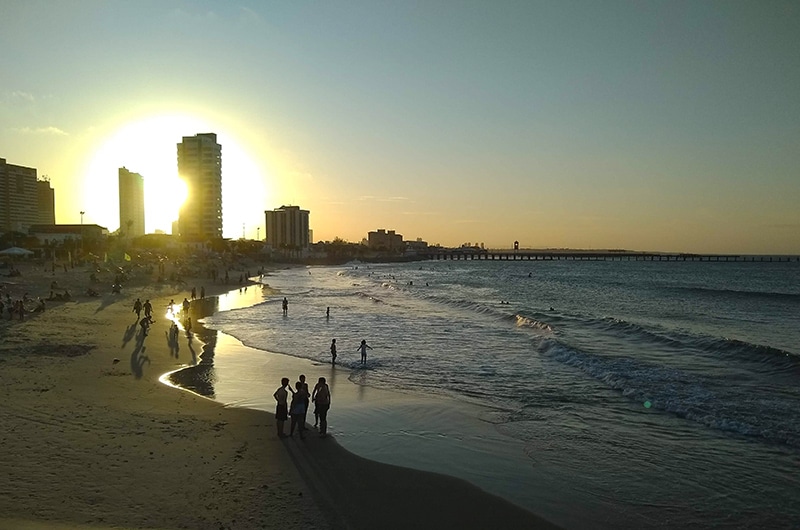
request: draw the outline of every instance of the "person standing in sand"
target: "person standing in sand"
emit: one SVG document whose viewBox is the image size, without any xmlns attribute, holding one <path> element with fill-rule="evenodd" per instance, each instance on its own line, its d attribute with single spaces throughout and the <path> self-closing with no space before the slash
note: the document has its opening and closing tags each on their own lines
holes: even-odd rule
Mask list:
<svg viewBox="0 0 800 530">
<path fill-rule="evenodd" d="M 366 342 L 366 340 L 362 340 L 360 346 L 356 349 L 361 351 L 361 364 L 366 364 L 367 356 L 366 350 L 368 349 L 372 349 Z"/>
<path fill-rule="evenodd" d="M 303 406 L 302 425 L 301 426 L 304 431 L 305 429 L 307 412 L 310 402 L 310 394 L 309 387 L 306 381 L 306 375 L 301 374 L 298 381 L 301 385 L 303 389 L 304 393 L 303 398 L 304 403 Z"/>
<path fill-rule="evenodd" d="M 274 392 L 273 396 L 276 400 L 276 412 L 277 434 L 279 438 L 283 438 L 287 436 L 284 432 L 284 426 L 285 422 L 288 418 L 288 407 L 287 403 L 288 395 L 287 387 L 291 390 L 289 386 L 289 378 L 281 378 L 281 386 Z"/>
<path fill-rule="evenodd" d="M 290 408 L 291 421 L 290 428 L 290 436 L 293 436 L 296 426 L 298 429 L 301 440 L 305 438 L 305 419 L 308 402 L 308 394 L 307 385 L 303 382 L 297 381 L 295 386 L 296 390 L 293 395 Z"/>
<path fill-rule="evenodd" d="M 327 437 L 327 414 L 330 408 L 331 402 L 331 393 L 326 381 L 325 377 L 320 377 L 314 389 L 312 398 L 315 403 L 315 416 L 317 416 L 319 420 L 319 427 L 320 437 Z"/>
</svg>

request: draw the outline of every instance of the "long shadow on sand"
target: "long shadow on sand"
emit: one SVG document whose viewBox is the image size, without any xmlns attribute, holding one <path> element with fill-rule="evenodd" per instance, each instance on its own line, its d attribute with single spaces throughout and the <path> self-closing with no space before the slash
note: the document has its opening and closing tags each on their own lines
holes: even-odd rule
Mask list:
<svg viewBox="0 0 800 530">
<path fill-rule="evenodd" d="M 218 307 L 218 297 L 208 297 L 203 299 L 191 301 L 189 315 L 192 319 L 194 332 L 187 332 L 188 347 L 191 357 L 190 366 L 171 374 L 170 379 L 171 383 L 201 395 L 208 397 L 214 397 L 214 385 L 216 378 L 213 362 L 218 331 L 205 328 L 199 321 L 203 318 L 214 314 Z M 195 348 L 195 336 L 202 346 L 199 358 Z"/>
<path fill-rule="evenodd" d="M 149 356 L 145 355 L 146 347 L 144 343 L 146 336 L 142 330 L 137 336 L 136 345 L 131 355 L 130 361 L 131 371 L 137 380 L 143 378 L 143 367 L 145 363 L 150 363 Z"/>
<path fill-rule="evenodd" d="M 103 310 L 107 307 L 115 303 L 119 300 L 118 296 L 114 294 L 108 294 L 103 297 L 100 304 L 95 311 L 96 314 Z"/>
<path fill-rule="evenodd" d="M 122 341 L 122 349 L 126 346 L 135 335 L 138 322 L 138 318 L 137 321 L 132 324 L 125 330 Z"/>
</svg>

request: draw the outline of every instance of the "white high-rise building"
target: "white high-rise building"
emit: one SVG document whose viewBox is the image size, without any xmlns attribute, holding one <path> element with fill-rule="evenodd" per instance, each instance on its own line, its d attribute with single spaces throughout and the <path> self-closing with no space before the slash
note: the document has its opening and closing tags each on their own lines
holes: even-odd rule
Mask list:
<svg viewBox="0 0 800 530">
<path fill-rule="evenodd" d="M 186 241 L 200 242 L 222 238 L 222 199 L 221 176 L 221 148 L 214 133 L 204 133 L 188 137 L 183 137 L 181 143 L 177 144 L 177 151 L 179 176 L 187 185 L 187 198 L 180 210 L 178 224 L 180 237 Z"/>
<path fill-rule="evenodd" d="M 123 167 L 118 169 L 119 193 L 120 232 L 129 237 L 137 237 L 145 234 L 144 180 L 140 174 L 131 172 L 127 168 Z"/>
</svg>

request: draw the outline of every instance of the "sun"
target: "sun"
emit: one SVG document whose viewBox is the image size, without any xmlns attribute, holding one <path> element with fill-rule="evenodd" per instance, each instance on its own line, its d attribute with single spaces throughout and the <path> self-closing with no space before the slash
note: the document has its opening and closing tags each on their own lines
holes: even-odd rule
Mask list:
<svg viewBox="0 0 800 530">
<path fill-rule="evenodd" d="M 172 223 L 178 219 L 178 213 L 187 195 L 187 190 L 177 171 L 177 145 L 183 137 L 205 132 L 215 132 L 222 147 L 223 175 L 223 229 L 225 237 L 242 238 L 243 227 L 247 227 L 250 237 L 255 237 L 259 223 L 263 225 L 264 197 L 266 186 L 259 166 L 234 137 L 221 126 L 198 117 L 181 114 L 158 114 L 126 123 L 109 135 L 95 152 L 85 172 L 84 208 L 98 224 L 104 224 L 111 232 L 119 228 L 118 169 L 125 166 L 129 171 L 142 175 L 144 182 L 145 208 L 145 229 L 148 234 L 158 231 L 172 234 Z"/>
</svg>

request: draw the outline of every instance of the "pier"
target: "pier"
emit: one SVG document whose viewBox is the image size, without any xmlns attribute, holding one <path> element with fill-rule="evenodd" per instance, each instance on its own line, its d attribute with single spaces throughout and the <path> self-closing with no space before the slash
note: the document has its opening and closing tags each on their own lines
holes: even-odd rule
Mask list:
<svg viewBox="0 0 800 530">
<path fill-rule="evenodd" d="M 759 255 L 708 254 L 666 253 L 619 251 L 524 250 L 482 249 L 471 248 L 451 249 L 433 249 L 429 248 L 426 254 L 428 259 L 435 260 L 474 260 L 497 261 L 630 261 L 656 261 L 679 262 L 693 261 L 700 262 L 785 262 L 800 261 L 800 256 L 778 255 L 763 256 Z"/>
</svg>

